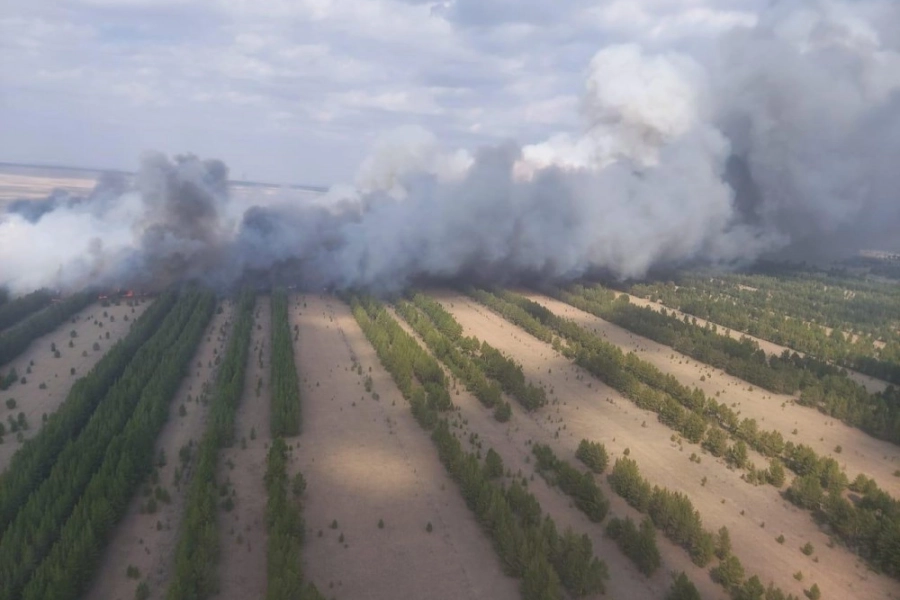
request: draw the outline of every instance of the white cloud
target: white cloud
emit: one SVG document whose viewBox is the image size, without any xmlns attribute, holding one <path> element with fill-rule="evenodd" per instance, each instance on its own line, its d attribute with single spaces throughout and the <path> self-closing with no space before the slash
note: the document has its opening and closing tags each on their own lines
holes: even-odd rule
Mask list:
<svg viewBox="0 0 900 600">
<path fill-rule="evenodd" d="M 528 144 L 577 126 L 581 82 L 591 56 L 608 43 L 630 39 L 691 39 L 750 24 L 763 0 L 628 0 L 546 2 L 542 0 L 354 0 L 196 0 L 11 0 L 0 6 L 0 121 L 18 123 L 0 155 L 0 160 L 39 161 L 132 168 L 148 145 L 167 151 L 211 153 L 224 159 L 236 171 L 258 179 L 319 182 L 350 178 L 365 147 L 384 132 L 404 124 L 425 126 L 447 140 L 472 146 L 511 137 Z M 73 131 L 97 133 L 88 139 L 60 141 Z M 114 151 L 105 140 L 116 138 Z"/>
</svg>

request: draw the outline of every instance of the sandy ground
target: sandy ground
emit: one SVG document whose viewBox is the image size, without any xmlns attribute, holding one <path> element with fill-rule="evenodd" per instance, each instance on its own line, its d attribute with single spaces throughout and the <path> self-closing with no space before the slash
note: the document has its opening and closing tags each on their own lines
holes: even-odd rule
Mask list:
<svg viewBox="0 0 900 600">
<path fill-rule="evenodd" d="M 94 188 L 96 181 L 94 177 L 78 177 L 74 176 L 58 177 L 20 173 L 0 173 L 0 207 L 10 201 L 20 199 L 44 199 L 55 189 L 61 189 L 74 194 L 85 195 Z"/>
<path fill-rule="evenodd" d="M 300 468 L 308 483 L 304 513 L 308 531 L 303 554 L 305 574 L 327 596 L 349 600 L 410 598 L 449 599 L 467 598 L 518 599 L 518 582 L 502 574 L 501 566 L 488 538 L 482 533 L 454 483 L 446 473 L 429 438 L 414 421 L 407 404 L 380 363 L 347 306 L 332 298 L 305 296 L 291 301 L 291 322 L 299 324 L 298 362 L 303 398 L 304 426 L 292 468 Z M 378 400 L 364 390 L 363 379 L 370 374 Z M 353 356 L 363 368 L 363 376 L 350 372 Z M 434 532 L 425 531 L 430 521 Z M 381 518 L 385 528 L 377 527 Z"/>
<path fill-rule="evenodd" d="M 596 556 L 607 563 L 610 575 L 607 585 L 607 596 L 613 598 L 663 598 L 671 585 L 671 572 L 684 571 L 697 586 L 703 598 L 710 600 L 727 597 L 726 593 L 708 577 L 705 571 L 693 565 L 688 555 L 661 535 L 656 536 L 662 559 L 661 568 L 650 579 L 640 573 L 630 560 L 621 553 L 615 543 L 604 535 L 606 520 L 600 524 L 592 523 L 559 488 L 549 486 L 539 475 L 531 476 L 535 471 L 530 443 L 535 442 L 549 445 L 558 457 L 583 470 L 587 469 L 575 458 L 571 438 L 556 438 L 559 417 L 556 406 L 549 406 L 529 414 L 511 398 L 506 398 L 513 406 L 513 418 L 505 424 L 498 423 L 473 395 L 466 391 L 463 384 L 454 382 L 457 391 L 452 394 L 463 424 L 461 439 L 468 440 L 471 433 L 475 433 L 482 444 L 483 453 L 492 448 L 502 456 L 505 466 L 514 474 L 522 473 L 530 478 L 529 489 L 539 501 L 544 512 L 553 518 L 560 533 L 569 527 L 579 534 L 585 533 L 591 538 Z M 629 517 L 638 522 L 644 517 L 613 492 L 604 476 L 595 479 L 610 501 L 610 516 Z M 406 323 L 395 314 L 399 323 L 425 347 L 424 343 Z M 477 450 L 470 445 L 468 451 Z"/>
<path fill-rule="evenodd" d="M 715 325 L 720 333 L 725 334 L 734 339 L 745 337 L 756 342 L 763 351 L 770 355 L 780 355 L 786 350 L 792 353 L 796 352 L 799 356 L 805 356 L 805 353 L 794 350 L 745 333 L 728 328 L 665 306 L 660 303 L 651 301 L 634 295 L 618 293 L 618 295 L 627 295 L 631 303 L 644 307 L 648 307 L 658 312 L 664 310 L 683 319 L 686 315 L 702 326 L 709 324 Z M 871 393 L 883 392 L 889 384 L 882 380 L 851 370 L 847 370 L 847 374 L 851 379 L 864 387 Z"/>
<path fill-rule="evenodd" d="M 251 351 L 248 356 L 244 393 L 236 415 L 235 428 L 236 446 L 220 451 L 218 480 L 229 482 L 234 493 L 234 507 L 230 512 L 220 509 L 218 521 L 221 550 L 219 565 L 220 592 L 217 598 L 240 600 L 264 597 L 266 588 L 266 544 L 265 513 L 267 498 L 264 482 L 267 455 L 270 438 L 271 309 L 269 296 L 258 296 L 255 311 L 255 321 L 251 336 Z"/>
<path fill-rule="evenodd" d="M 127 566 L 132 565 L 139 569 L 141 580 L 147 580 L 151 593 L 150 598 L 160 599 L 165 597 L 166 588 L 174 563 L 174 556 L 191 473 L 184 474 L 179 485 L 174 483 L 176 469 L 183 468 L 178 452 L 191 441 L 196 445 L 202 436 L 206 424 L 207 404 L 200 399 L 214 382 L 216 356 L 222 354 L 230 329 L 233 303 L 229 301 L 223 304 L 223 312 L 214 316 L 191 364 L 191 371 L 179 388 L 170 406 L 170 415 L 156 443 L 157 454 L 161 451 L 166 459 L 166 465 L 158 469 L 159 485 L 167 490 L 171 498 L 171 504 L 160 503 L 156 514 L 141 513 L 141 507 L 148 499 L 142 494 L 136 495 L 107 545 L 97 573 L 85 598 L 100 600 L 133 600 L 138 581 L 126 576 Z M 179 416 L 179 410 L 183 404 L 186 410 L 186 416 Z"/>
<path fill-rule="evenodd" d="M 9 417 L 16 418 L 21 411 L 26 415 L 28 429 L 23 432 L 23 440 L 33 437 L 43 425 L 43 415 L 53 414 L 64 401 L 74 382 L 88 373 L 112 345 L 127 334 L 132 324 L 153 301 L 148 299 L 131 308 L 124 300 L 119 306 L 102 307 L 99 303 L 92 305 L 76 314 L 73 318 L 50 333 L 37 339 L 20 355 L 9 363 L 0 367 L 0 373 L 5 374 L 14 367 L 19 376 L 27 378 L 25 384 L 15 383 L 8 390 L 0 392 L 0 418 L 6 424 L 7 432 L 0 447 L 0 472 L 6 469 L 13 455 L 21 445 L 9 431 Z M 16 407 L 10 410 L 6 403 L 10 399 L 15 399 Z M 56 345 L 61 358 L 55 358 L 51 348 Z M 99 345 L 99 350 L 92 349 L 95 342 Z M 70 337 L 74 329 L 76 337 Z"/>
<path fill-rule="evenodd" d="M 827 548 L 828 538 L 816 527 L 809 514 L 790 505 L 770 486 L 752 486 L 741 480 L 739 473 L 726 468 L 722 462 L 702 453 L 699 446 L 673 443 L 670 438 L 673 432 L 659 423 L 654 414 L 640 409 L 553 351 L 551 346 L 536 339 L 465 296 L 445 292 L 436 296 L 463 326 L 466 335 L 475 335 L 520 361 L 528 378 L 543 385 L 562 403 L 554 407 L 559 412 L 547 416 L 559 429 L 559 444 L 568 449 L 564 457 L 572 457 L 580 439 L 587 438 L 605 443 L 613 460 L 628 448 L 647 479 L 653 483 L 687 494 L 701 514 L 705 527 L 713 532 L 724 525 L 728 527 L 735 552 L 749 574 L 757 574 L 765 584 L 772 581 L 785 591 L 802 597 L 802 589 L 816 582 L 828 598 L 877 598 L 900 597 L 900 583 L 869 572 L 857 557 L 841 547 Z M 813 557 L 805 557 L 798 548 L 808 541 L 815 546 Z M 701 456 L 701 464 L 688 460 L 692 451 Z M 804 575 L 802 585 L 792 577 L 799 569 Z M 782 533 L 787 541 L 781 546 L 774 539 Z"/>
<path fill-rule="evenodd" d="M 878 440 L 814 409 L 796 404 L 792 396 L 775 394 L 752 386 L 746 382 L 676 352 L 671 348 L 636 335 L 606 321 L 548 297 L 530 293 L 528 297 L 598 334 L 626 351 L 635 351 L 643 359 L 665 372 L 674 375 L 682 384 L 700 388 L 708 396 L 727 403 L 743 418 L 755 418 L 760 429 L 780 431 L 786 440 L 809 445 L 821 456 L 831 456 L 841 464 L 851 481 L 860 473 L 864 473 L 876 480 L 880 486 L 895 497 L 900 497 L 900 479 L 892 474 L 900 467 L 900 448 L 888 442 Z M 754 458 L 758 466 L 763 466 L 762 457 Z M 835 450 L 838 445 L 843 449 L 839 454 Z"/>
</svg>

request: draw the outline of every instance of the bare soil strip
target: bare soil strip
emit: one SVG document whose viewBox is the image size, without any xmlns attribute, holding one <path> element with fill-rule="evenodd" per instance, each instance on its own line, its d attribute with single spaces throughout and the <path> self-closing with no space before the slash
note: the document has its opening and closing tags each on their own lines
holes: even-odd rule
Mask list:
<svg viewBox="0 0 900 600">
<path fill-rule="evenodd" d="M 660 303 L 617 291 L 617 295 L 625 295 L 629 297 L 630 302 L 638 306 L 650 308 L 658 312 L 665 310 L 669 313 L 677 316 L 682 319 L 686 316 L 696 321 L 698 325 L 705 326 L 709 324 L 716 326 L 719 332 L 732 338 L 738 340 L 745 337 L 756 342 L 763 351 L 770 355 L 780 355 L 786 350 L 792 353 L 796 353 L 802 357 L 806 354 L 745 333 L 727 328 L 723 326 L 665 306 Z M 878 393 L 885 390 L 889 384 L 882 380 L 851 370 L 847 369 L 847 374 L 852 380 L 866 388 L 871 393 Z M 826 328 L 830 334 L 830 329 Z"/>
<path fill-rule="evenodd" d="M 625 352 L 632 351 L 664 372 L 672 374 L 684 385 L 701 388 L 707 396 L 734 407 L 740 418 L 755 418 L 761 429 L 781 431 L 786 441 L 808 444 L 821 456 L 832 456 L 846 472 L 851 481 L 860 473 L 873 477 L 881 488 L 895 497 L 900 496 L 900 479 L 892 474 L 900 467 L 900 448 L 891 443 L 873 438 L 860 430 L 849 426 L 812 408 L 795 404 L 793 396 L 776 394 L 753 386 L 744 381 L 677 352 L 669 347 L 639 336 L 590 314 L 548 297 L 528 292 L 527 297 L 541 304 L 558 315 L 566 317 L 618 346 Z M 763 466 L 762 457 L 754 458 L 758 466 Z M 838 445 L 842 451 L 836 452 Z"/>
<path fill-rule="evenodd" d="M 159 486 L 165 489 L 171 498 L 171 503 L 158 502 L 156 513 L 149 514 L 142 510 L 150 498 L 142 493 L 132 500 L 127 512 L 107 545 L 96 576 L 85 598 L 100 600 L 132 600 L 135 596 L 135 589 L 139 580 L 147 580 L 151 599 L 163 599 L 173 566 L 174 556 L 192 465 L 185 469 L 178 453 L 192 441 L 195 446 L 202 436 L 206 424 L 207 402 L 202 398 L 206 389 L 213 387 L 217 356 L 223 353 L 230 329 L 234 303 L 228 301 L 222 304 L 223 312 L 214 316 L 191 364 L 191 372 L 182 383 L 170 406 L 169 418 L 156 444 L 156 451 L 165 457 L 165 465 L 158 468 Z M 129 578 L 126 574 L 128 566 L 138 567 L 140 579 Z M 179 486 L 174 483 L 176 470 L 182 471 Z M 181 416 L 181 406 L 185 406 L 185 415 Z"/>
<path fill-rule="evenodd" d="M 328 597 L 351 600 L 365 599 L 427 598 L 431 599 L 488 598 L 500 600 L 519 598 L 517 581 L 503 574 L 497 556 L 438 459 L 432 443 L 415 422 L 404 399 L 365 338 L 347 306 L 331 297 L 307 296 L 291 299 L 290 319 L 299 326 L 298 360 L 304 416 L 298 451 L 294 451 L 294 465 L 304 473 L 308 483 L 304 513 L 308 533 L 304 548 L 305 575 Z M 377 401 L 364 388 L 365 376 L 372 376 L 372 390 L 380 396 Z M 351 372 L 353 357 L 362 367 L 362 374 Z M 432 523 L 433 532 L 426 532 L 427 523 Z"/>
<path fill-rule="evenodd" d="M 705 454 L 699 465 L 688 460 L 692 451 L 701 454 L 699 447 L 686 444 L 683 449 L 670 440 L 672 431 L 658 422 L 654 413 L 642 410 L 555 352 L 550 345 L 539 341 L 467 297 L 446 292 L 437 297 L 463 326 L 466 335 L 475 335 L 519 361 L 529 379 L 546 387 L 551 398 L 558 398 L 562 404 L 553 407 L 558 413 L 549 415 L 559 433 L 557 452 L 567 460 L 572 457 L 581 438 L 604 442 L 611 455 L 611 463 L 627 449 L 640 467 L 643 475 L 653 483 L 688 495 L 701 515 L 705 526 L 714 531 L 725 525 L 729 529 L 734 550 L 749 574 L 757 574 L 764 583 L 772 581 L 786 592 L 802 597 L 803 590 L 815 582 L 829 598 L 884 598 L 900 594 L 900 583 L 868 571 L 857 557 L 839 546 L 827 548 L 828 538 L 818 528 L 807 513 L 790 505 L 770 486 L 752 486 L 741 480 L 739 474 Z M 804 556 L 798 548 L 808 541 L 816 548 L 812 557 Z M 805 578 L 799 583 L 792 575 L 801 570 Z M 783 545 L 774 540 L 780 533 L 787 539 Z"/>
<path fill-rule="evenodd" d="M 266 543 L 265 512 L 267 497 L 263 479 L 266 468 L 266 458 L 271 439 L 269 434 L 271 343 L 271 314 L 270 297 L 259 295 L 254 313 L 255 321 L 251 336 L 251 350 L 248 357 L 243 396 L 237 410 L 235 422 L 235 446 L 220 450 L 218 481 L 230 482 L 230 488 L 234 493 L 234 508 L 229 512 L 220 509 L 218 521 L 221 550 L 219 566 L 220 598 L 238 600 L 264 597 L 266 588 Z"/>
<path fill-rule="evenodd" d="M 528 413 L 516 405 L 510 422 L 500 423 L 493 419 L 491 411 L 484 408 L 473 395 L 466 391 L 462 382 L 454 382 L 453 402 L 460 410 L 459 415 L 465 424 L 461 439 L 467 439 L 474 432 L 482 444 L 482 454 L 492 447 L 503 458 L 504 464 L 513 474 L 522 473 L 530 478 L 529 489 L 537 498 L 545 512 L 552 517 L 561 531 L 570 526 L 578 534 L 585 533 L 590 537 L 597 557 L 607 562 L 611 578 L 607 583 L 607 596 L 614 598 L 663 598 L 671 584 L 671 572 L 684 571 L 697 586 L 703 598 L 709 600 L 728 597 L 724 591 L 709 578 L 705 570 L 695 566 L 686 553 L 661 535 L 656 536 L 663 564 L 650 579 L 640 573 L 631 561 L 618 550 L 615 542 L 603 535 L 605 524 L 592 523 L 561 490 L 549 486 L 536 472 L 530 443 L 548 444 L 560 459 L 586 470 L 576 459 L 570 441 L 556 437 L 559 419 L 556 406 L 549 405 L 533 413 Z M 597 476 L 596 481 L 610 501 L 610 516 L 630 517 L 639 523 L 643 516 L 612 491 L 604 476 Z M 401 326 L 425 348 L 425 344 L 406 322 L 394 313 Z M 445 370 L 449 380 L 454 381 L 449 371 Z M 467 451 L 476 451 L 470 444 Z"/>
<path fill-rule="evenodd" d="M 52 332 L 35 340 L 25 352 L 3 367 L 3 374 L 13 368 L 26 383 L 16 382 L 8 390 L 0 392 L 0 418 L 7 428 L 4 443 L 0 445 L 0 473 L 6 469 L 13 455 L 22 444 L 9 431 L 9 417 L 16 418 L 20 412 L 24 413 L 29 427 L 23 431 L 23 441 L 32 438 L 42 428 L 44 415 L 51 416 L 64 401 L 75 381 L 88 373 L 112 345 L 127 334 L 132 324 L 150 304 L 152 300 L 145 300 L 131 308 L 123 301 L 120 306 L 103 307 L 99 304 L 92 305 L 78 313 L 71 319 Z M 15 408 L 9 408 L 6 402 L 11 399 L 15 400 Z M 52 349 L 54 344 L 61 357 L 56 358 Z"/>
</svg>

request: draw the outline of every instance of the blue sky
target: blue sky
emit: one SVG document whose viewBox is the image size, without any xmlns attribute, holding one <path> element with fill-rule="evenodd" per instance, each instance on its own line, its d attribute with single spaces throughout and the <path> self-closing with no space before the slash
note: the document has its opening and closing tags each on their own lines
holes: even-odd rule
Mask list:
<svg viewBox="0 0 900 600">
<path fill-rule="evenodd" d="M 234 177 L 271 181 L 327 184 L 350 179 L 378 137 L 402 125 L 418 125 L 433 132 L 446 146 L 472 148 L 509 139 L 528 145 L 558 132 L 579 132 L 579 103 L 589 60 L 603 46 L 628 41 L 652 49 L 708 45 L 723 30 L 754 25 L 764 0 L 570 0 L 555 2 L 544 0 L 123 0 L 4 0 L 0 14 L 0 160 L 135 169 L 142 151 L 156 150 L 171 154 L 189 152 L 226 161 Z"/>
</svg>

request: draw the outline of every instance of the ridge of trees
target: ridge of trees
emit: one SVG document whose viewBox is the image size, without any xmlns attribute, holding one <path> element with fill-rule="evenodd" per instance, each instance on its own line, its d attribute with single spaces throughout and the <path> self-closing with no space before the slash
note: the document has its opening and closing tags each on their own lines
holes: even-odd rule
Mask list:
<svg viewBox="0 0 900 600">
<path fill-rule="evenodd" d="M 76 507 L 96 473 L 101 469 L 107 457 L 117 457 L 108 451 L 114 438 L 118 436 L 134 413 L 136 401 L 145 390 L 149 394 L 157 389 L 156 379 L 164 378 L 165 359 L 184 331 L 199 300 L 199 294 L 191 293 L 183 296 L 166 316 L 160 329 L 134 355 L 120 376 L 97 405 L 83 429 L 65 445 L 56 457 L 48 474 L 21 505 L 0 540 L 0 599 L 18 600 L 35 571 L 51 553 L 64 530 L 64 524 L 74 516 Z M 90 545 L 83 536 L 77 539 L 85 546 L 79 548 L 79 553 L 98 553 L 100 548 Z M 92 515 L 102 523 L 112 519 L 111 514 Z M 101 509 L 102 504 L 96 503 L 86 509 Z M 73 588 L 84 580 L 77 578 L 71 584 Z M 81 560 L 81 557 L 71 556 L 70 560 Z"/>
<path fill-rule="evenodd" d="M 62 405 L 48 420 L 37 434 L 25 443 L 13 456 L 7 471 L 0 476 L 0 534 L 4 531 L 30 494 L 49 473 L 58 455 L 69 441 L 75 438 L 87 423 L 98 404 L 130 363 L 139 349 L 160 330 L 164 319 L 169 314 L 177 299 L 177 293 L 171 291 L 163 294 L 134 322 L 128 334 L 114 345 L 86 375 L 75 382 Z"/>
<path fill-rule="evenodd" d="M 478 347 L 478 342 L 473 338 L 451 338 L 434 325 L 431 319 L 408 302 L 401 300 L 395 303 L 396 311 L 422 339 L 437 359 L 444 363 L 455 377 L 462 381 L 468 390 L 487 408 L 494 408 L 503 402 L 500 385 L 488 379 L 480 367 L 462 348 Z"/>
<path fill-rule="evenodd" d="M 396 304 L 398 312 L 422 338 L 435 355 L 450 368 L 453 375 L 465 382 L 467 388 L 487 407 L 499 407 L 494 416 L 501 420 L 508 416 L 507 406 L 500 406 L 502 402 L 501 390 L 512 396 L 527 410 L 532 411 L 546 404 L 546 394 L 543 388 L 534 385 L 527 381 L 520 365 L 485 342 L 480 342 L 476 337 L 462 337 L 462 328 L 452 315 L 437 302 L 420 293 L 413 296 L 413 306 L 403 300 Z M 448 336 L 444 331 L 452 332 Z"/>
<path fill-rule="evenodd" d="M 601 443 L 590 441 L 586 439 L 582 439 L 576 451 L 576 457 L 592 471 L 598 474 L 604 472 L 608 465 L 608 454 L 605 446 Z"/>
<path fill-rule="evenodd" d="M 574 597 L 603 591 L 608 574 L 605 564 L 594 556 L 590 539 L 585 535 L 579 536 L 569 529 L 560 536 L 552 519 L 543 515 L 538 501 L 516 480 L 506 487 L 493 483 L 491 469 L 485 467 L 476 455 L 464 451 L 460 442 L 441 413 L 453 408 L 447 393 L 447 403 L 434 402 L 426 387 L 442 386 L 446 395 L 446 386 L 439 365 L 389 314 L 380 304 L 368 297 L 350 296 L 348 301 L 361 328 L 375 349 L 382 363 L 395 380 L 421 426 L 430 431 L 441 461 L 453 479 L 457 482 L 469 508 L 474 511 L 482 528 L 491 538 L 507 573 L 521 580 L 520 590 L 524 600 L 555 600 L 561 598 L 560 583 Z"/>
<path fill-rule="evenodd" d="M 267 500 L 265 516 L 267 535 L 267 573 L 266 600 L 324 600 L 324 597 L 312 583 L 305 583 L 301 566 L 301 549 L 305 532 L 305 524 L 302 514 L 302 505 L 299 498 L 292 500 L 288 494 L 289 481 L 287 472 L 288 448 L 283 438 L 278 434 L 274 439 L 267 455 L 265 475 L 264 479 L 267 492 Z"/>
<path fill-rule="evenodd" d="M 605 531 L 606 535 L 615 540 L 621 551 L 637 566 L 639 571 L 649 577 L 661 566 L 661 558 L 656 541 L 656 530 L 652 521 L 649 517 L 645 517 L 637 527 L 634 522 L 629 516 L 622 519 L 614 517 L 607 523 Z"/>
<path fill-rule="evenodd" d="M 587 288 L 577 285 L 555 294 L 564 302 L 616 324 L 630 331 L 658 342 L 755 385 L 776 393 L 791 394 L 800 391 L 799 404 L 813 407 L 873 436 L 896 444 L 900 443 L 900 390 L 890 387 L 879 394 L 871 394 L 865 388 L 848 377 L 844 371 L 822 360 L 786 351 L 780 355 L 767 356 L 757 343 L 747 338 L 737 340 L 718 332 L 714 325 L 701 326 L 686 318 L 680 319 L 674 315 L 631 304 L 627 296 L 615 297 L 615 293 L 598 286 Z"/>
<path fill-rule="evenodd" d="M 847 477 L 834 458 L 820 456 L 809 446 L 785 441 L 781 432 L 760 430 L 754 419 L 740 419 L 730 407 L 705 396 L 701 390 L 688 388 L 632 353 L 626 355 L 616 346 L 585 330 L 571 321 L 557 316 L 542 305 L 504 290 L 497 295 L 488 293 L 493 304 L 501 307 L 512 303 L 545 327 L 561 335 L 570 344 L 563 348 L 558 342 L 557 347 L 577 364 L 642 408 L 656 412 L 660 422 L 679 432 L 690 442 L 699 443 L 716 457 L 723 457 L 734 466 L 748 471 L 745 478 L 749 483 L 767 482 L 778 487 L 782 486 L 785 466 L 801 479 L 784 494 L 789 500 L 833 525 L 839 537 L 851 551 L 866 559 L 872 566 L 900 579 L 900 554 L 890 549 L 900 546 L 900 528 L 891 525 L 890 515 L 900 514 L 896 500 L 872 483 L 866 487 L 871 500 L 837 502 L 840 492 L 847 487 Z M 754 465 L 748 463 L 746 445 L 772 459 L 769 468 L 757 470 Z M 822 501 L 825 492 L 836 500 L 827 504 Z M 727 441 L 730 436 L 737 441 L 729 447 Z"/>
<path fill-rule="evenodd" d="M 272 331 L 272 346 L 271 371 L 272 385 L 270 431 L 273 436 L 291 436 L 299 433 L 301 424 L 300 389 L 295 363 L 291 329 L 288 316 L 288 298 L 285 290 L 275 290 L 271 297 Z"/>
<path fill-rule="evenodd" d="M 759 274 L 717 274 L 713 277 L 690 273 L 680 275 L 677 283 L 636 284 L 627 289 L 638 296 L 658 300 L 667 306 L 826 360 L 835 361 L 869 375 L 900 385 L 900 334 L 897 330 L 900 301 L 895 285 L 842 277 L 832 274 L 791 271 L 775 277 Z M 878 339 L 885 345 L 880 349 L 873 343 Z M 845 331 L 859 337 L 850 337 Z"/>
<path fill-rule="evenodd" d="M 557 458 L 549 446 L 541 444 L 533 444 L 532 451 L 536 459 L 538 472 L 552 485 L 558 485 L 561 490 L 573 499 L 575 506 L 585 514 L 593 522 L 598 523 L 603 521 L 609 512 L 609 501 L 598 486 L 590 473 L 583 473 L 565 461 Z"/>
<path fill-rule="evenodd" d="M 88 585 L 99 563 L 103 548 L 114 528 L 124 515 L 141 482 L 145 481 L 155 466 L 154 444 L 168 417 L 171 400 L 189 369 L 190 362 L 213 314 L 216 299 L 210 291 L 191 292 L 197 297 L 190 318 L 179 332 L 178 340 L 167 346 L 163 357 L 153 376 L 141 390 L 132 412 L 123 428 L 117 431 L 107 447 L 101 466 L 95 473 L 59 533 L 59 538 L 22 592 L 22 600 L 41 600 L 49 597 L 58 600 L 76 600 Z"/>
<path fill-rule="evenodd" d="M 641 513 L 648 515 L 654 525 L 670 540 L 688 551 L 694 563 L 702 567 L 708 565 L 715 556 L 721 561 L 710 569 L 711 577 L 726 589 L 734 600 L 765 597 L 769 600 L 797 600 L 794 595 L 786 595 L 770 583 L 769 588 L 763 587 L 757 576 L 744 579 L 744 569 L 737 557 L 731 554 L 730 543 L 724 543 L 727 538 L 727 528 L 717 536 L 704 529 L 700 515 L 686 495 L 653 485 L 641 476 L 637 463 L 629 457 L 621 457 L 616 460 L 608 479 L 614 491 Z"/>
<path fill-rule="evenodd" d="M 50 304 L 52 296 L 48 290 L 44 289 L 40 289 L 19 297 L 0 303 L 0 330 L 6 329 L 20 320 Z"/>
<path fill-rule="evenodd" d="M 245 289 L 239 295 L 232 333 L 218 371 L 210 405 L 206 430 L 198 446 L 195 470 L 188 489 L 182 528 L 175 554 L 175 569 L 166 594 L 167 600 L 203 600 L 216 592 L 218 585 L 216 578 L 216 563 L 218 559 L 218 530 L 216 526 L 218 490 L 215 479 L 219 449 L 233 444 L 236 408 L 241 397 L 253 323 L 253 310 L 255 306 L 255 293 Z"/>
<path fill-rule="evenodd" d="M 12 327 L 0 334 L 0 365 L 7 363 L 21 353 L 36 339 L 52 331 L 60 325 L 68 320 L 76 313 L 91 304 L 94 298 L 93 294 L 89 292 L 82 292 L 68 297 L 41 310 L 32 314 Z"/>
</svg>

